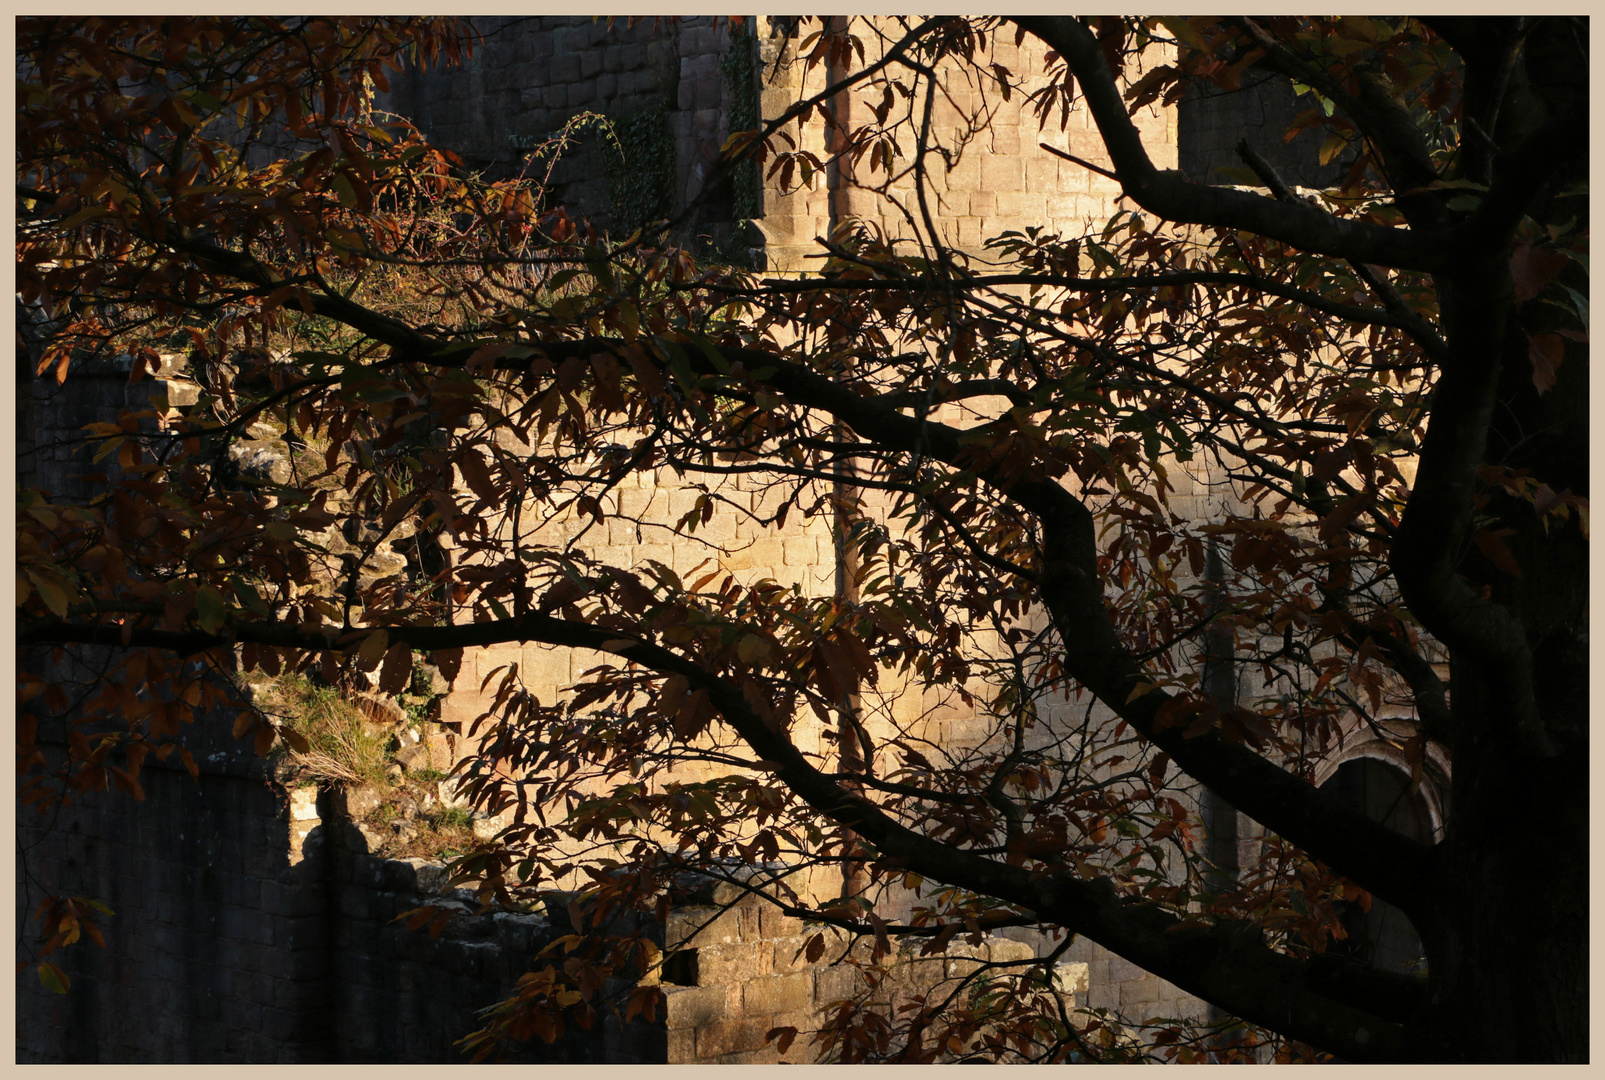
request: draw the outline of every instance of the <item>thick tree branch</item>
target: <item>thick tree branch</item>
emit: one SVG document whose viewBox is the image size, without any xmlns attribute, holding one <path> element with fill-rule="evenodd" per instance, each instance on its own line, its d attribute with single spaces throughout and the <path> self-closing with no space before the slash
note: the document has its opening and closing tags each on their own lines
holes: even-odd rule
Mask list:
<svg viewBox="0 0 1605 1080">
<path fill-rule="evenodd" d="M 816 769 L 793 744 L 788 734 L 761 719 L 741 689 L 655 643 L 624 637 L 618 631 L 533 613 L 514 620 L 449 627 L 387 627 L 390 640 L 428 649 L 518 640 L 601 651 L 667 675 L 679 675 L 708 693 L 712 704 L 780 782 L 821 813 L 846 826 L 875 847 L 882 857 L 930 878 L 997 898 L 1096 941 L 1151 971 L 1250 1020 L 1328 1048 L 1356 1060 L 1394 1060 L 1402 1055 L 1404 1014 L 1388 1018 L 1343 1002 L 1354 995 L 1351 987 L 1331 998 L 1319 987 L 1331 981 L 1328 974 L 1269 948 L 1257 930 L 1235 922 L 1205 927 L 1188 926 L 1155 904 L 1121 900 L 1107 881 L 1082 879 L 1066 873 L 1040 875 L 931 839 L 898 823 L 875 805 Z M 189 654 L 233 645 L 230 640 L 200 631 L 182 633 L 136 629 L 129 632 L 129 645 L 174 649 Z M 24 628 L 22 641 L 35 644 L 87 641 L 113 645 L 119 628 L 53 624 Z M 320 648 L 297 629 L 264 623 L 235 627 L 237 639 L 267 644 Z"/>
<path fill-rule="evenodd" d="M 1471 278 L 1442 288 L 1451 356 L 1434 391 L 1434 403 L 1419 458 L 1415 482 L 1389 552 L 1389 562 L 1406 603 L 1425 628 L 1493 680 L 1521 751 L 1543 759 L 1558 752 L 1544 734 L 1533 686 L 1531 652 L 1520 623 L 1507 608 L 1480 595 L 1459 572 L 1462 546 L 1470 533 L 1479 466 L 1484 459 L 1488 433 L 1497 404 L 1509 300 L 1493 283 Z M 1507 290 L 1509 277 L 1500 275 Z"/>
<path fill-rule="evenodd" d="M 1427 849 L 1351 809 L 1241 745 L 1229 743 L 1215 733 L 1189 739 L 1159 725 L 1159 710 L 1171 697 L 1160 689 L 1135 693 L 1152 682 L 1143 667 L 1119 639 L 1109 621 L 1097 572 L 1093 513 L 1058 483 L 1047 481 L 1000 482 L 977 464 L 963 431 L 930 420 L 913 418 L 799 364 L 765 351 L 720 346 L 726 362 L 772 373 L 764 381 L 793 401 L 828 412 L 881 446 L 924 454 L 958 469 L 972 469 L 1040 520 L 1045 538 L 1041 591 L 1064 641 L 1067 669 L 1120 716 L 1169 754 L 1178 766 L 1273 831 L 1320 855 L 1337 871 L 1408 911 L 1416 912 L 1427 877 Z M 517 623 L 480 623 L 448 628 L 417 628 L 404 638 L 420 648 L 447 648 L 519 640 Z M 555 361 L 623 350 L 623 343 L 607 338 L 532 343 Z M 698 350 L 691 350 L 693 366 L 709 376 L 718 374 Z M 324 643 L 284 638 L 263 643 L 299 647 L 329 647 Z M 471 350 L 456 349 L 435 363 L 463 364 Z"/>
<path fill-rule="evenodd" d="M 719 285 L 694 287 L 738 295 L 761 295 L 767 293 L 803 293 L 829 289 L 835 291 L 936 291 L 1002 288 L 1023 285 L 1036 285 L 1082 292 L 1134 292 L 1161 288 L 1209 285 L 1243 288 L 1292 301 L 1352 323 L 1393 327 L 1414 333 L 1427 325 L 1410 309 L 1396 310 L 1390 305 L 1385 309 L 1343 303 L 1260 276 L 1227 272 L 1188 271 L 1182 272 L 1097 278 L 1044 274 L 985 275 L 947 279 L 899 277 L 866 280 L 830 278 L 807 280 L 767 279 L 760 287 L 746 288 Z M 1427 328 L 1428 346 L 1434 335 Z"/>
<path fill-rule="evenodd" d="M 1119 88 L 1092 33 L 1070 16 L 1032 16 L 1013 19 L 1065 58 L 1079 84 L 1126 193 L 1145 209 L 1174 222 L 1243 229 L 1287 243 L 1309 252 L 1394 267 L 1435 272 L 1453 264 L 1441 238 L 1334 217 L 1309 205 L 1290 205 L 1247 192 L 1192 183 L 1176 173 L 1155 168 L 1128 113 Z"/>
<path fill-rule="evenodd" d="M 1001 482 L 984 467 L 977 474 L 1038 518 L 1045 536 L 1042 593 L 1064 642 L 1066 668 L 1114 711 L 1172 757 L 1178 766 L 1270 829 L 1320 856 L 1335 869 L 1407 911 L 1421 912 L 1429 871 L 1428 849 L 1366 817 L 1240 745 L 1229 743 L 1214 733 L 1191 739 L 1158 725 L 1159 710 L 1171 696 L 1158 689 L 1132 696 L 1151 679 L 1111 626 L 1097 575 L 1093 514 L 1056 481 Z M 924 454 L 959 469 L 976 469 L 964 432 L 934 421 L 909 417 L 797 363 L 757 350 L 721 347 L 725 361 L 772 372 L 764 381 L 795 402 L 826 410 L 878 445 Z M 621 347 L 605 341 L 545 342 L 538 346 L 555 360 Z"/>
<path fill-rule="evenodd" d="M 1434 329 L 1408 306 L 1393 287 L 1366 264 L 1355 260 L 1349 260 L 1349 264 L 1359 278 L 1381 299 L 1397 325 L 1405 329 L 1434 361 L 1441 363 L 1446 357 L 1446 345 Z M 1272 167 L 1243 139 L 1237 146 L 1239 155 L 1270 189 L 1275 197 L 1284 202 L 1302 201 L 1285 183 Z"/>
<path fill-rule="evenodd" d="M 1328 75 L 1322 67 L 1299 56 L 1260 27 L 1253 19 L 1243 17 L 1232 20 L 1266 54 L 1261 63 L 1291 78 L 1311 86 L 1338 105 L 1380 152 L 1391 183 L 1400 191 L 1425 188 L 1438 178 L 1427 144 L 1415 120 L 1378 82 L 1361 72 L 1355 74 L 1359 97 L 1350 94 L 1339 82 Z M 1413 223 L 1419 228 L 1433 228 L 1441 225 L 1441 214 L 1436 200 L 1422 207 Z"/>
</svg>

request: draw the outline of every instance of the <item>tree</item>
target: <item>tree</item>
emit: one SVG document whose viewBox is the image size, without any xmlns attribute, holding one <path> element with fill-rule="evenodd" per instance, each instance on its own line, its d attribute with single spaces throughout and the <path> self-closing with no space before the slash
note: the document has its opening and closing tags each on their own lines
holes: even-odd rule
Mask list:
<svg viewBox="0 0 1605 1080">
<path fill-rule="evenodd" d="M 900 938 L 934 949 L 986 928 L 1032 925 L 1086 937 L 1258 1027 L 1348 1060 L 1586 1060 L 1587 24 L 1563 17 L 1253 20 L 1032 18 L 806 25 L 800 51 L 834 83 L 725 149 L 785 184 L 831 166 L 787 134 L 817 117 L 861 188 L 903 200 L 906 236 L 841 222 L 820 273 L 782 280 L 695 262 L 669 223 L 612 239 L 542 202 L 538 183 L 473 177 L 370 99 L 398 61 L 466 50 L 459 27 L 421 21 L 24 19 L 19 22 L 19 301 L 44 375 L 96 351 L 133 354 L 137 380 L 165 348 L 212 374 L 203 402 L 161 430 L 135 417 L 90 435 L 121 468 L 108 496 L 84 506 L 25 491 L 19 505 L 19 636 L 26 645 L 106 644 L 115 658 L 76 718 L 67 763 L 47 769 L 30 720 L 18 725 L 25 803 L 114 782 L 137 789 L 139 766 L 218 692 L 179 661 L 266 670 L 367 668 L 393 686 L 423 649 L 449 670 L 466 648 L 516 640 L 578 650 L 588 671 L 572 699 L 542 703 L 506 671 L 466 785 L 485 808 L 540 805 L 456 867 L 488 899 L 528 896 L 577 879 L 592 930 L 493 1018 L 487 1036 L 549 1034 L 602 1008 L 600 980 L 649 954 L 639 937 L 607 931 L 611 913 L 654 906 L 692 871 L 732 878 L 731 861 L 771 868 L 787 909 L 887 950 Z M 1047 133 L 1089 112 L 1130 208 L 1080 238 L 1027 230 L 989 239 L 985 259 L 942 243 L 933 177 L 951 164 L 929 111 L 950 77 L 1029 98 Z M 1273 76 L 1293 80 L 1348 173 L 1327 191 L 1298 192 L 1247 149 L 1248 187 L 1211 186 L 1154 166 L 1130 118 L 1141 105 Z M 654 470 L 703 487 L 676 527 L 689 544 L 723 518 L 831 522 L 839 588 L 821 596 L 720 570 L 721 539 L 695 581 L 658 562 L 610 565 L 586 546 L 627 515 L 619 485 Z M 866 1021 L 844 1009 L 837 1034 L 848 1057 L 1041 1056 L 1120 1051 L 1064 1022 L 1037 966 L 989 973 L 1013 992 Z M 1400 745 L 1425 771 L 1430 743 L 1453 761 L 1446 829 L 1430 842 L 1403 835 L 1311 783 L 1313 758 L 1394 704 L 1419 719 Z M 347 516 L 454 542 L 451 561 L 420 578 L 362 577 L 360 551 L 330 588 L 313 588 L 323 532 Z M 1344 955 L 1344 911 L 1377 899 L 1405 912 L 1423 941 L 1426 973 L 1387 971 Z M 244 486 L 226 476 L 227 443 L 263 419 L 308 447 L 316 475 Z M 1193 801 L 1194 785 L 1264 829 L 1259 861 L 1230 876 L 1208 862 Z M 977 745 L 933 747 L 896 708 L 902 694 L 949 693 L 995 730 Z M 1191 468 L 1229 480 L 1235 496 L 1207 522 L 1171 512 L 1179 475 Z M 1051 49 L 1043 71 L 1016 72 L 988 59 L 992 41 L 1029 38 Z M 854 899 L 900 884 L 919 890 L 912 917 L 890 922 Z M 788 873 L 845 865 L 841 898 L 784 890 Z M 22 674 L 21 694 L 61 713 L 66 696 L 43 668 Z M 1224 699 L 1204 676 L 1224 664 L 1243 674 L 1250 696 Z M 590 521 L 551 544 L 520 531 L 566 516 Z M 832 104 L 849 92 L 872 107 L 841 124 Z M 698 762 L 721 775 L 681 784 L 674 771 Z M 732 483 L 765 495 L 745 508 L 727 498 Z M 244 714 L 264 752 L 279 733 Z"/>
</svg>

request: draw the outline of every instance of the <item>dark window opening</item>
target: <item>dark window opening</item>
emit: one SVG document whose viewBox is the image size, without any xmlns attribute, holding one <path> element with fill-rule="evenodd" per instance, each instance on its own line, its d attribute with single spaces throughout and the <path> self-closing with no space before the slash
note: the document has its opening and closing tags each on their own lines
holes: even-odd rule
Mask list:
<svg viewBox="0 0 1605 1080">
<path fill-rule="evenodd" d="M 681 986 L 699 986 L 698 949 L 683 949 L 667 957 L 662 965 L 661 982 Z"/>
</svg>

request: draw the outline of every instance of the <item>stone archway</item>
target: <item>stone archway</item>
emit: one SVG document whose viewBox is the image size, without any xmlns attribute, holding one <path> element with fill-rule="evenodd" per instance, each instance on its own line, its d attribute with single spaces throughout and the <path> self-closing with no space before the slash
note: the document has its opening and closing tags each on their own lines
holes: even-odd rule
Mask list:
<svg viewBox="0 0 1605 1080">
<path fill-rule="evenodd" d="M 1387 757 L 1362 752 L 1338 763 L 1319 786 L 1334 792 L 1344 802 L 1382 824 L 1413 839 L 1429 845 L 1443 825 L 1436 806 L 1420 784 L 1412 787 L 1410 773 Z M 1367 912 L 1357 904 L 1346 905 L 1342 920 L 1349 936 L 1333 949 L 1379 969 L 1411 973 L 1424 971 L 1424 950 L 1418 932 L 1401 910 L 1381 900 L 1374 900 Z"/>
</svg>

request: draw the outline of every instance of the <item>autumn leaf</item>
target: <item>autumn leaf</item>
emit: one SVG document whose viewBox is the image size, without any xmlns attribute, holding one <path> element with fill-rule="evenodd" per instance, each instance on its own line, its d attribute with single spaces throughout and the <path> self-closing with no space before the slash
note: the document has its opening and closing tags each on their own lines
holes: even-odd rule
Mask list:
<svg viewBox="0 0 1605 1080">
<path fill-rule="evenodd" d="M 195 598 L 197 623 L 206 632 L 216 634 L 222 629 L 226 608 L 222 595 L 215 587 L 204 586 L 197 589 Z"/>
<path fill-rule="evenodd" d="M 403 691 L 409 684 L 412 676 L 413 654 L 411 647 L 404 642 L 397 642 L 385 651 L 379 678 L 379 688 L 382 693 L 394 695 Z M 364 648 L 368 647 L 365 640 Z"/>
<path fill-rule="evenodd" d="M 1540 395 L 1548 392 L 1556 383 L 1558 369 L 1564 357 L 1564 341 L 1559 334 L 1552 333 L 1540 333 L 1530 338 L 1528 356 L 1533 369 L 1532 383 Z"/>
<path fill-rule="evenodd" d="M 388 632 L 382 628 L 371 632 L 364 637 L 357 653 L 357 661 L 364 670 L 372 670 L 386 655 L 390 647 Z"/>
<path fill-rule="evenodd" d="M 1558 275 L 1568 261 L 1564 254 L 1552 247 L 1535 247 L 1525 243 L 1517 243 L 1509 263 L 1514 286 L 1514 299 L 1519 304 L 1536 297 L 1546 283 Z"/>
<path fill-rule="evenodd" d="M 737 652 L 742 662 L 751 665 L 768 658 L 770 651 L 769 643 L 756 635 L 749 634 L 742 636 L 737 645 Z"/>
<path fill-rule="evenodd" d="M 1476 531 L 1473 535 L 1473 540 L 1483 556 L 1504 572 L 1518 578 L 1523 577 L 1521 569 L 1502 537 L 1512 534 L 1513 530 L 1502 529 L 1492 530 L 1484 528 Z"/>
<path fill-rule="evenodd" d="M 46 989 L 56 994 L 66 994 L 71 986 L 71 982 L 66 973 L 53 963 L 47 962 L 40 962 L 37 967 L 38 977 Z"/>
<path fill-rule="evenodd" d="M 68 614 L 69 590 L 56 575 L 40 569 L 29 568 L 26 572 L 29 579 L 49 609 L 60 618 L 66 618 Z"/>
</svg>

